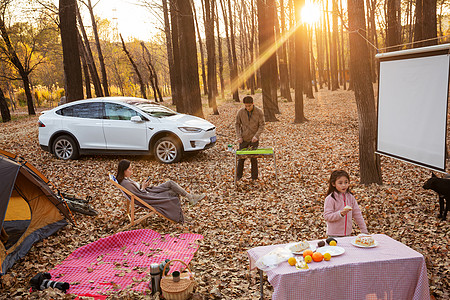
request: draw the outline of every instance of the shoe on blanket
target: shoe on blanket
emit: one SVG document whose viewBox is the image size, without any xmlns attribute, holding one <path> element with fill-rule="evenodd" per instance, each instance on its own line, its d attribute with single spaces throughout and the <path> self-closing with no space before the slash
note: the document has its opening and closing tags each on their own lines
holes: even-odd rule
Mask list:
<svg viewBox="0 0 450 300">
<path fill-rule="evenodd" d="M 206 195 L 204 194 L 195 195 L 197 194 L 190 194 L 192 195 L 188 196 L 189 202 L 189 204 L 193 206 L 197 204 L 200 201 L 206 197 Z"/>
</svg>

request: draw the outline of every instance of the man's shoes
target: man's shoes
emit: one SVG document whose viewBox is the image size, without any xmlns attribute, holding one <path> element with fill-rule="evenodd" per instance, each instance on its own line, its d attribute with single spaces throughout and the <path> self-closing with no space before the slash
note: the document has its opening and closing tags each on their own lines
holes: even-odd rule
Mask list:
<svg viewBox="0 0 450 300">
<path fill-rule="evenodd" d="M 198 195 L 194 194 L 189 197 L 188 196 L 189 202 L 189 204 L 193 206 L 197 204 L 200 201 L 206 197 L 206 195 L 204 194 L 200 194 Z"/>
</svg>

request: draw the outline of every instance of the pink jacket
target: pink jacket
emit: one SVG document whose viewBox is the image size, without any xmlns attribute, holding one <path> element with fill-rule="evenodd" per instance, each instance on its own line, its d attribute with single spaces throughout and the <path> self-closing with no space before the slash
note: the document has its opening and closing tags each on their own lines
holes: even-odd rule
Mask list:
<svg viewBox="0 0 450 300">
<path fill-rule="evenodd" d="M 334 199 L 331 194 L 326 197 L 324 204 L 324 211 L 323 215 L 327 224 L 327 236 L 347 236 L 351 235 L 352 231 L 352 217 L 354 218 L 360 229 L 362 233 L 368 233 L 367 228 L 360 209 L 358 205 L 356 200 L 352 194 L 348 193 L 343 194 L 341 193 L 333 192 Z M 342 217 L 340 213 L 346 204 L 352 207 L 352 210 L 348 212 L 346 216 Z"/>
</svg>

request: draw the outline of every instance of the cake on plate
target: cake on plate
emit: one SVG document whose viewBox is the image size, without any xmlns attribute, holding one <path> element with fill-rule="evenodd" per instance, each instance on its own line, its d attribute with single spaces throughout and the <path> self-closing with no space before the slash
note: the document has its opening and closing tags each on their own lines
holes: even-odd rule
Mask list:
<svg viewBox="0 0 450 300">
<path fill-rule="evenodd" d="M 295 252 L 301 252 L 305 250 L 310 248 L 310 244 L 306 241 L 302 241 L 298 243 L 293 245 L 289 248 L 290 251 Z"/>
<path fill-rule="evenodd" d="M 359 234 L 356 239 L 355 242 L 355 244 L 362 246 L 367 247 L 375 245 L 375 241 L 371 235 L 363 234 Z"/>
</svg>

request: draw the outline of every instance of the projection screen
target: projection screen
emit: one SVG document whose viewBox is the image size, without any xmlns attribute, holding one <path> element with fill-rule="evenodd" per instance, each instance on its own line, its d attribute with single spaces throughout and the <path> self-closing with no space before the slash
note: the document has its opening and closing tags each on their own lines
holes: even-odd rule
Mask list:
<svg viewBox="0 0 450 300">
<path fill-rule="evenodd" d="M 376 55 L 380 60 L 378 107 L 377 142 L 377 153 L 399 159 L 435 170 L 445 172 L 446 152 L 447 104 L 449 86 L 450 50 L 450 44 L 399 51 Z"/>
</svg>

